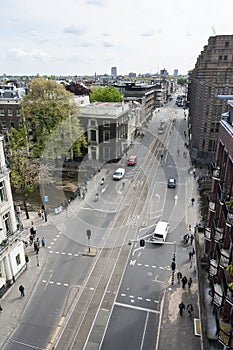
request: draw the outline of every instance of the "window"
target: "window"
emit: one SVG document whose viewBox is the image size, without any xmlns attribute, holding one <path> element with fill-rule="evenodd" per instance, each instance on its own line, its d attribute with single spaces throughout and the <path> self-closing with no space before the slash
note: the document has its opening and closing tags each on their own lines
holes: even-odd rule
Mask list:
<svg viewBox="0 0 233 350">
<path fill-rule="evenodd" d="M 222 61 L 222 55 L 219 55 L 218 60 L 221 61 Z"/>
<path fill-rule="evenodd" d="M 103 150 L 103 159 L 106 161 L 110 160 L 110 148 L 108 147 L 104 147 Z"/>
<path fill-rule="evenodd" d="M 20 116 L 20 109 L 18 107 L 16 110 L 16 115 L 19 116 Z"/>
<path fill-rule="evenodd" d="M 4 108 L 0 108 L 0 115 L 3 116 L 4 116 Z"/>
<path fill-rule="evenodd" d="M 109 142 L 110 140 L 110 131 L 103 131 L 103 142 Z"/>
<path fill-rule="evenodd" d="M 228 56 L 226 55 L 224 55 L 224 61 L 227 61 L 228 60 Z"/>
<path fill-rule="evenodd" d="M 13 115 L 12 108 L 8 108 L 7 111 L 8 116 L 9 116 Z"/>
<path fill-rule="evenodd" d="M 6 121 L 4 120 L 3 119 L 0 123 L 0 129 L 5 130 L 6 128 Z"/>
<path fill-rule="evenodd" d="M 6 234 L 8 237 L 11 233 L 11 225 L 10 214 L 9 212 L 5 214 L 4 213 L 3 218 L 5 228 Z"/>
<path fill-rule="evenodd" d="M 10 120 L 10 124 L 9 122 L 10 126 L 10 127 L 14 128 L 15 126 L 15 124 L 13 120 Z"/>
<path fill-rule="evenodd" d="M 91 126 L 94 127 L 96 127 L 97 123 L 95 119 L 90 119 L 90 121 L 89 121 Z"/>
<path fill-rule="evenodd" d="M 213 123 L 215 122 L 211 123 L 210 133 L 211 132 L 216 133 L 218 133 L 219 129 L 219 123 L 217 122 Z"/>
<path fill-rule="evenodd" d="M 103 122 L 103 126 L 106 127 L 110 127 L 110 121 L 104 120 Z"/>
<path fill-rule="evenodd" d="M 229 47 L 229 42 L 225 42 L 225 47 Z"/>
<path fill-rule="evenodd" d="M 97 141 L 96 134 L 96 130 L 90 130 L 90 141 L 95 142 Z"/>
<path fill-rule="evenodd" d="M 17 266 L 21 264 L 20 254 L 19 253 L 16 257 L 16 262 Z"/>
<path fill-rule="evenodd" d="M 7 201 L 6 193 L 5 188 L 4 182 L 2 180 L 0 183 L 0 201 L 2 202 Z"/>
<path fill-rule="evenodd" d="M 216 140 L 209 140 L 208 149 L 209 152 L 215 152 L 216 150 Z"/>
</svg>

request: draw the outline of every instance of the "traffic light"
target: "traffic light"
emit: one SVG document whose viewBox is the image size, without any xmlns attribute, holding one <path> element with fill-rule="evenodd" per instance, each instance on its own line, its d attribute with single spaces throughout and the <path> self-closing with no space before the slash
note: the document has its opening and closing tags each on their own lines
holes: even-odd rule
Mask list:
<svg viewBox="0 0 233 350">
<path fill-rule="evenodd" d="M 141 239 L 140 242 L 140 246 L 143 247 L 145 246 L 145 240 Z"/>
</svg>

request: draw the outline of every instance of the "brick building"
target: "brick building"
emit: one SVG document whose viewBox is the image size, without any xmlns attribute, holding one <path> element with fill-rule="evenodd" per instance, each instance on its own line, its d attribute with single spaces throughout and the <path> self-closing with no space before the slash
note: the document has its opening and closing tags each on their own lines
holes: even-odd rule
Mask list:
<svg viewBox="0 0 233 350">
<path fill-rule="evenodd" d="M 219 129 L 219 136 L 217 145 L 216 162 L 212 164 L 212 187 L 209 199 L 209 209 L 207 225 L 204 229 L 205 244 L 204 248 L 209 260 L 208 276 L 214 316 L 216 332 L 216 340 L 222 349 L 228 349 L 233 347 L 233 339 L 232 335 L 233 327 L 233 175 L 233 101 L 228 101 L 229 112 L 222 116 Z"/>
<path fill-rule="evenodd" d="M 209 164 L 214 160 L 216 151 L 219 129 L 220 116 L 227 111 L 227 104 L 226 100 L 219 100 L 216 95 L 229 95 L 233 94 L 233 35 L 217 35 L 219 36 L 210 37 L 207 44 L 199 56 L 190 77 L 188 96 L 188 101 L 190 102 L 189 119 L 189 129 L 191 148 L 191 156 L 194 161 L 202 163 L 202 165 Z"/>
</svg>

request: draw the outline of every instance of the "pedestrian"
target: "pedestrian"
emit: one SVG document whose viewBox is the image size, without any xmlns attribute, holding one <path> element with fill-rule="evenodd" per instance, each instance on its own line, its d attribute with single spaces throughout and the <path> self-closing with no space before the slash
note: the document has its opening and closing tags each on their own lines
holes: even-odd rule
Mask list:
<svg viewBox="0 0 233 350">
<path fill-rule="evenodd" d="M 2 313 L 3 309 L 1 305 L 0 306 L 0 313 Z"/>
<path fill-rule="evenodd" d="M 195 234 L 191 233 L 190 238 L 190 245 L 192 245 L 194 239 L 194 235 Z"/>
<path fill-rule="evenodd" d="M 193 311 L 193 307 L 192 304 L 188 304 L 187 306 L 187 310 L 190 317 Z"/>
<path fill-rule="evenodd" d="M 192 252 L 192 258 L 195 254 L 195 249 L 193 247 Z"/>
<path fill-rule="evenodd" d="M 38 247 L 37 242 L 38 241 L 34 241 L 34 251 L 36 251 Z"/>
<path fill-rule="evenodd" d="M 179 285 L 180 283 L 181 278 L 182 280 L 182 274 L 179 270 L 177 273 L 177 279 Z"/>
<path fill-rule="evenodd" d="M 192 278 L 190 277 L 188 281 L 188 289 L 190 289 L 192 284 Z"/>
<path fill-rule="evenodd" d="M 187 283 L 187 278 L 188 277 L 184 276 L 181 281 L 182 283 L 182 288 L 184 289 Z"/>
<path fill-rule="evenodd" d="M 45 247 L 45 238 L 43 236 L 41 240 L 42 247 Z"/>
<path fill-rule="evenodd" d="M 19 288 L 19 290 L 21 294 L 21 298 L 25 296 L 25 294 L 23 285 L 20 285 Z"/>
<path fill-rule="evenodd" d="M 189 251 L 189 261 L 191 261 L 192 257 L 192 251 Z"/>
<path fill-rule="evenodd" d="M 185 309 L 185 306 L 182 300 L 180 304 L 179 303 L 179 308 L 180 316 L 184 315 L 183 314 L 183 310 Z"/>
<path fill-rule="evenodd" d="M 193 198 L 191 198 L 191 204 L 193 207 L 195 203 L 195 199 Z"/>
<path fill-rule="evenodd" d="M 189 240 L 189 234 L 185 234 L 183 238 L 185 244 L 187 244 Z"/>
</svg>

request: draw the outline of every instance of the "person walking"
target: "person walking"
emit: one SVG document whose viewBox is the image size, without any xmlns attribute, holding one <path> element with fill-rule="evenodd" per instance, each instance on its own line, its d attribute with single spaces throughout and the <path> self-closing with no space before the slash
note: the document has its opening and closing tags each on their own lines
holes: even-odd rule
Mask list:
<svg viewBox="0 0 233 350">
<path fill-rule="evenodd" d="M 192 251 L 189 251 L 189 261 L 191 261 L 192 257 Z"/>
<path fill-rule="evenodd" d="M 25 294 L 23 285 L 20 285 L 19 288 L 19 290 L 21 294 L 21 298 L 25 296 Z"/>
<path fill-rule="evenodd" d="M 183 314 L 184 309 L 185 311 L 185 305 L 182 300 L 181 303 L 179 305 L 179 312 L 181 317 Z"/>
<path fill-rule="evenodd" d="M 194 235 L 195 234 L 191 233 L 190 238 L 190 245 L 192 245 L 194 239 Z"/>
<path fill-rule="evenodd" d="M 1 305 L 0 306 L 0 313 L 4 312 L 3 311 L 3 309 Z"/>
<path fill-rule="evenodd" d="M 188 277 L 184 276 L 181 281 L 182 283 L 182 288 L 184 289 L 187 283 L 187 278 Z"/>
<path fill-rule="evenodd" d="M 177 279 L 179 285 L 182 278 L 182 274 L 179 270 L 177 273 Z"/>
<path fill-rule="evenodd" d="M 193 198 L 191 198 L 191 204 L 193 207 L 195 203 L 195 199 Z"/>
<path fill-rule="evenodd" d="M 192 278 L 190 277 L 188 281 L 188 289 L 190 289 L 192 284 Z"/>
<path fill-rule="evenodd" d="M 193 307 L 192 304 L 188 304 L 187 306 L 187 310 L 190 317 L 191 316 L 193 311 Z"/>
<path fill-rule="evenodd" d="M 44 237 L 41 239 L 41 243 L 42 247 L 45 247 L 45 238 Z"/>
</svg>

